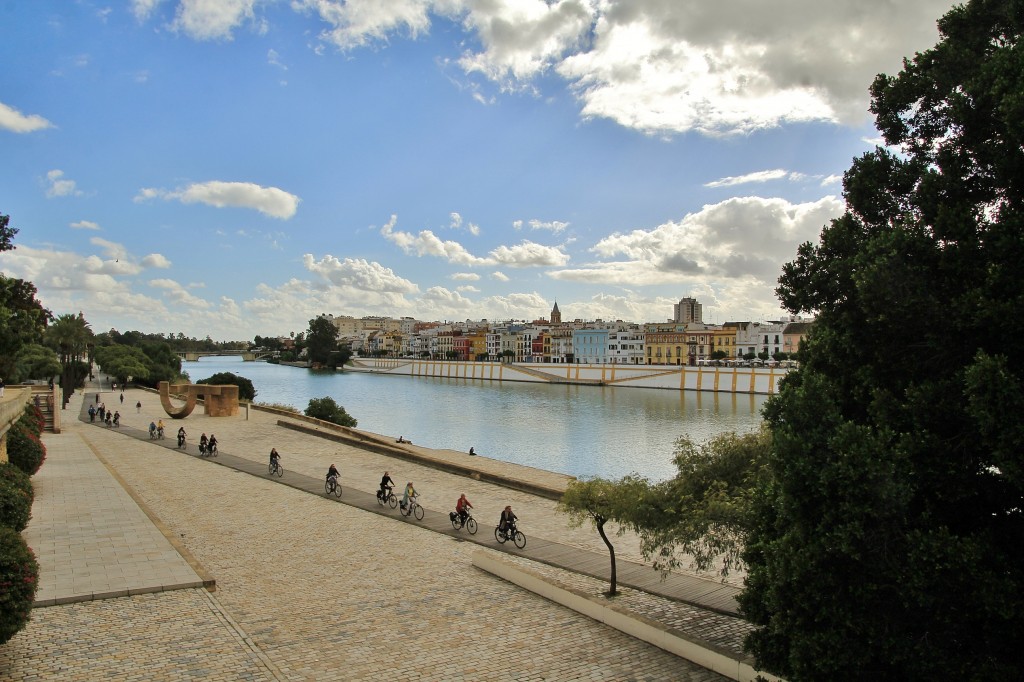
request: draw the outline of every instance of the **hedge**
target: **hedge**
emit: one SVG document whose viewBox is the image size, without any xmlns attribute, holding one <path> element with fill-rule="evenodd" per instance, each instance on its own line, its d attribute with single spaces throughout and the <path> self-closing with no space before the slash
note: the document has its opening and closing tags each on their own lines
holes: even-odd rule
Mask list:
<svg viewBox="0 0 1024 682">
<path fill-rule="evenodd" d="M 8 462 L 0 462 L 0 484 L 6 482 L 22 490 L 28 496 L 30 504 L 34 501 L 34 489 L 30 476 L 16 466 Z"/>
<path fill-rule="evenodd" d="M 8 457 L 9 461 L 30 476 L 37 472 L 45 459 L 46 452 L 45 447 L 37 435 L 31 431 L 29 426 L 22 423 L 26 421 L 23 417 L 8 432 L 7 441 Z"/>
<path fill-rule="evenodd" d="M 30 496 L 21 488 L 5 480 L 0 480 L 0 526 L 10 527 L 19 532 L 23 531 L 28 524 L 31 513 L 32 502 Z"/>
<path fill-rule="evenodd" d="M 4 644 L 27 625 L 37 589 L 39 568 L 36 559 L 21 534 L 11 528 L 0 526 L 0 645 Z"/>
<path fill-rule="evenodd" d="M 33 403 L 28 403 L 25 408 L 23 417 L 18 421 L 21 423 L 33 433 L 37 436 L 41 436 L 45 427 L 45 419 L 39 409 Z"/>
</svg>

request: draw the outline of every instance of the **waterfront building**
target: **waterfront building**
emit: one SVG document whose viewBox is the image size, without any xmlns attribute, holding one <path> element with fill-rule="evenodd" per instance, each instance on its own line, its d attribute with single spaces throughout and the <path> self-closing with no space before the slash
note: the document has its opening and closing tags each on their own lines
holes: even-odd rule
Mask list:
<svg viewBox="0 0 1024 682">
<path fill-rule="evenodd" d="M 708 357 L 715 352 L 720 351 L 725 353 L 725 358 L 733 359 L 739 356 L 739 350 L 737 344 L 737 333 L 738 323 L 734 322 L 727 322 L 719 327 L 713 327 L 709 330 L 711 335 L 710 343 L 711 347 Z"/>
<path fill-rule="evenodd" d="M 696 299 L 689 297 L 681 299 L 679 303 L 673 306 L 673 317 L 671 321 L 679 324 L 702 323 L 702 306 Z"/>
<path fill-rule="evenodd" d="M 741 355 L 756 355 L 766 353 L 770 357 L 783 350 L 782 338 L 784 323 L 778 321 L 774 322 L 744 322 L 738 323 L 737 343 Z"/>
<path fill-rule="evenodd" d="M 586 364 L 601 364 L 608 361 L 609 329 L 605 328 L 590 328 L 588 329 L 577 329 L 572 332 L 572 340 L 573 352 L 576 362 Z"/>
<path fill-rule="evenodd" d="M 783 341 L 782 350 L 791 357 L 799 351 L 800 344 L 807 336 L 814 321 L 792 321 L 785 324 L 783 331 Z"/>
<path fill-rule="evenodd" d="M 609 330 L 607 340 L 607 351 L 606 356 L 609 362 L 616 364 L 626 364 L 633 365 L 644 364 L 645 358 L 645 336 L 638 326 L 632 326 L 628 329 Z"/>
</svg>

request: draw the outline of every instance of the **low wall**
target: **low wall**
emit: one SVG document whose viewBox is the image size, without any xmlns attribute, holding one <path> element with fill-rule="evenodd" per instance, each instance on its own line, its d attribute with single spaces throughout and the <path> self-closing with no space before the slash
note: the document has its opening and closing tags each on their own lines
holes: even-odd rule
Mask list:
<svg viewBox="0 0 1024 682">
<path fill-rule="evenodd" d="M 614 386 L 769 395 L 777 393 L 779 382 L 790 371 L 784 368 L 727 367 L 701 367 L 653 365 L 507 363 L 493 362 L 355 358 L 345 367 L 344 371 L 354 371 L 439 378 Z"/>
<path fill-rule="evenodd" d="M 11 426 L 21 418 L 24 413 L 25 407 L 31 400 L 32 390 L 27 387 L 6 387 L 3 396 L 0 400 L 0 462 L 8 462 L 7 447 L 7 434 Z"/>
<path fill-rule="evenodd" d="M 735 653 L 624 609 L 611 603 L 556 584 L 541 575 L 478 550 L 471 558 L 474 566 L 536 594 L 664 650 L 738 682 L 754 682 L 759 679 L 769 682 L 785 682 L 780 678 L 754 669 L 752 659 Z"/>
</svg>

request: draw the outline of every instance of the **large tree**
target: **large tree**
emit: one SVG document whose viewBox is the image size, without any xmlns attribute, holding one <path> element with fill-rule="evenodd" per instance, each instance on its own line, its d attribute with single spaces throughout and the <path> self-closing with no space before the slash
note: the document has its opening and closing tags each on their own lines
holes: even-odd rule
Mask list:
<svg viewBox="0 0 1024 682">
<path fill-rule="evenodd" d="M 307 338 L 307 350 L 310 361 L 316 363 L 326 365 L 330 363 L 333 354 L 338 351 L 337 328 L 326 316 L 322 315 L 309 321 L 309 326 Z"/>
<path fill-rule="evenodd" d="M 843 180 L 848 212 L 823 229 L 819 245 L 802 244 L 796 259 L 785 267 L 777 292 L 788 311 L 818 313 L 798 371 L 789 375 L 764 412 L 774 436 L 767 484 L 760 493 L 745 557 L 750 568 L 741 605 L 758 628 L 748 642 L 760 664 L 792 680 L 900 679 L 1020 680 L 1020 643 L 1024 641 L 1024 321 L 1024 212 L 1024 47 L 1020 43 L 1024 4 L 1021 0 L 976 0 L 953 9 L 939 23 L 941 43 L 907 62 L 898 77 L 878 76 L 872 87 L 872 111 L 891 151 L 879 148 L 855 161 Z"/>
<path fill-rule="evenodd" d="M 6 276 L 0 273 L 0 377 L 11 377 L 15 371 L 14 360 L 19 350 L 25 345 L 42 343 L 46 323 L 53 316 L 36 298 L 37 290 L 31 282 Z M 16 249 L 12 241 L 18 230 L 9 226 L 9 216 L 0 214 L 0 252 Z"/>
<path fill-rule="evenodd" d="M 76 388 L 82 385 L 85 377 L 89 374 L 89 365 L 87 361 L 93 340 L 93 332 L 80 311 L 78 315 L 64 314 L 57 316 L 46 331 L 45 338 L 49 346 L 57 351 L 62 366 L 60 383 L 66 401 Z"/>
</svg>

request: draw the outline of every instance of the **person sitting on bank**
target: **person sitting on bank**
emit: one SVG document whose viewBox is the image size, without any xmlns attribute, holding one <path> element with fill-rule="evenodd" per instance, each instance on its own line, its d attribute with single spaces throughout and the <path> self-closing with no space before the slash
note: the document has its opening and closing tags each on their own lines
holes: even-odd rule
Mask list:
<svg viewBox="0 0 1024 682">
<path fill-rule="evenodd" d="M 501 514 L 499 524 L 499 531 L 510 537 L 515 532 L 515 523 L 517 520 L 517 516 L 513 513 L 510 505 L 507 505 Z"/>
<path fill-rule="evenodd" d="M 468 510 L 473 508 L 473 506 L 467 498 L 464 492 L 458 500 L 456 506 L 456 512 L 464 524 L 469 514 Z"/>
<path fill-rule="evenodd" d="M 476 455 L 474 447 L 471 447 L 469 450 L 468 454 L 471 456 L 475 456 Z"/>
<path fill-rule="evenodd" d="M 398 443 L 404 443 L 409 442 L 405 440 L 403 436 L 400 435 L 396 441 Z"/>
<path fill-rule="evenodd" d="M 406 509 L 409 504 L 410 500 L 416 497 L 417 493 L 414 488 L 411 481 L 406 485 L 401 504 L 402 509 Z"/>
<path fill-rule="evenodd" d="M 389 488 L 394 486 L 394 482 L 389 475 L 389 472 L 385 471 L 380 482 L 380 488 L 377 494 L 378 499 L 386 501 Z"/>
</svg>

